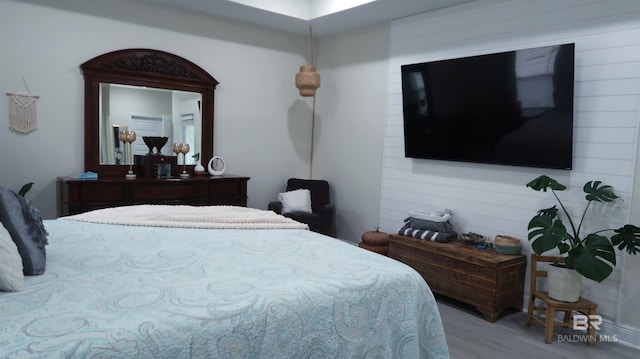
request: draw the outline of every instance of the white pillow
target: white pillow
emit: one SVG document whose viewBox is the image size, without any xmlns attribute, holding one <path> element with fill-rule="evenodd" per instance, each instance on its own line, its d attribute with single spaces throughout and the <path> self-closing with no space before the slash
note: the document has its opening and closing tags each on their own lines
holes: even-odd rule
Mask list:
<svg viewBox="0 0 640 359">
<path fill-rule="evenodd" d="M 284 214 L 294 212 L 312 213 L 311 204 L 311 192 L 307 189 L 299 189 L 278 194 L 278 199 L 282 204 L 282 213 Z"/>
<path fill-rule="evenodd" d="M 21 291 L 24 287 L 24 279 L 22 259 L 19 253 L 16 245 L 13 241 L 7 229 L 0 222 L 0 291 L 13 291 L 11 292 Z"/>
</svg>

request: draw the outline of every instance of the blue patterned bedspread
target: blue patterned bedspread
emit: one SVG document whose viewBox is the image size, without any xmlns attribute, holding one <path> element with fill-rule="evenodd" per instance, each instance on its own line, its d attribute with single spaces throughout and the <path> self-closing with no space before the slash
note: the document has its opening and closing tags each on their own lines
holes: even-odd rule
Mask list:
<svg viewBox="0 0 640 359">
<path fill-rule="evenodd" d="M 143 227 L 85 223 L 60 219 L 44 221 L 49 234 L 46 274 L 26 278 L 24 292 L 0 293 L 0 358 L 379 358 L 448 358 L 448 352 L 441 320 L 433 295 L 419 274 L 400 262 L 306 230 L 225 230 Z"/>
</svg>

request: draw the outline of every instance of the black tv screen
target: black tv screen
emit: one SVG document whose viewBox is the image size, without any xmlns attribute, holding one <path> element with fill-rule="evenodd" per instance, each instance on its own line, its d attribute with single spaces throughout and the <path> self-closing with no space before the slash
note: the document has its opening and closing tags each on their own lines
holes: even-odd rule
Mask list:
<svg viewBox="0 0 640 359">
<path fill-rule="evenodd" d="M 422 63 L 401 66 L 403 106 L 405 157 L 508 165 L 562 169 L 572 169 L 574 65 L 574 44 L 558 45 Z"/>
</svg>

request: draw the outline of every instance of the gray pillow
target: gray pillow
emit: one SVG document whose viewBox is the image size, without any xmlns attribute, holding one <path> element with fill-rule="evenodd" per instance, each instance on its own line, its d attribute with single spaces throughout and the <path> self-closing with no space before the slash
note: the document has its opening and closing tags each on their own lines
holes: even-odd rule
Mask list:
<svg viewBox="0 0 640 359">
<path fill-rule="evenodd" d="M 22 259 L 15 244 L 6 228 L 0 223 L 0 291 L 21 291 L 24 287 L 24 280 Z"/>
<path fill-rule="evenodd" d="M 6 188 L 0 187 L 0 221 L 8 231 L 17 247 L 22 259 L 24 275 L 39 275 L 45 272 L 46 257 L 47 233 L 38 210 L 27 202 L 22 196 L 11 190 Z"/>
</svg>

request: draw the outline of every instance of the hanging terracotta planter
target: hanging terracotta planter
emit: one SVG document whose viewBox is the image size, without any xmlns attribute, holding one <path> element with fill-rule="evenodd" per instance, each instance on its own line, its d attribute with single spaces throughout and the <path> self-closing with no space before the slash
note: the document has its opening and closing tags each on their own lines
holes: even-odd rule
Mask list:
<svg viewBox="0 0 640 359">
<path fill-rule="evenodd" d="M 320 87 L 320 75 L 316 72 L 316 68 L 311 65 L 304 65 L 300 67 L 300 72 L 296 74 L 295 81 L 296 86 L 299 90 L 300 95 L 304 97 L 308 97 L 315 96 L 316 89 Z"/>
</svg>

